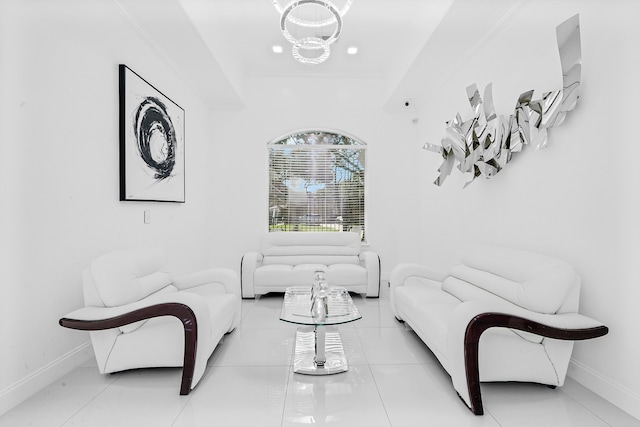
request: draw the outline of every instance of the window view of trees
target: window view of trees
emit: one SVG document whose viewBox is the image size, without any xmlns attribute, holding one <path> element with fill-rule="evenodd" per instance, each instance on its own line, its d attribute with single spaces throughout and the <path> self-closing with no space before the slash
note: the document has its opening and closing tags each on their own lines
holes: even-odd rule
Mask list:
<svg viewBox="0 0 640 427">
<path fill-rule="evenodd" d="M 318 131 L 291 134 L 282 140 L 269 144 L 269 229 L 287 231 L 351 231 L 359 233 L 364 241 L 365 156 L 366 145 L 344 135 Z"/>
</svg>

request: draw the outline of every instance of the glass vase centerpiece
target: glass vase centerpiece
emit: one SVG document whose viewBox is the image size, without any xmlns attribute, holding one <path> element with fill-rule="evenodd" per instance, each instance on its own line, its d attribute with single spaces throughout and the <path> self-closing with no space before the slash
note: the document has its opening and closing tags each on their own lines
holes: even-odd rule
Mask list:
<svg viewBox="0 0 640 427">
<path fill-rule="evenodd" d="M 328 298 L 329 288 L 323 271 L 316 271 L 314 274 L 314 278 L 311 291 L 311 315 L 316 319 L 321 321 L 325 320 L 328 314 Z"/>
</svg>

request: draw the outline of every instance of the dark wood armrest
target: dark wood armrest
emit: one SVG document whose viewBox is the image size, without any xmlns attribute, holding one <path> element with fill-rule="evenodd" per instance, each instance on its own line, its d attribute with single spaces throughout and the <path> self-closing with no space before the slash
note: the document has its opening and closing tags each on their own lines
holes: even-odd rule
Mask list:
<svg viewBox="0 0 640 427">
<path fill-rule="evenodd" d="M 183 373 L 181 382 L 180 395 L 188 395 L 190 391 L 195 367 L 195 361 L 197 345 L 197 323 L 195 315 L 191 308 L 184 304 L 178 303 L 161 303 L 132 311 L 128 313 L 110 318 L 95 320 L 84 320 L 65 318 L 59 319 L 59 324 L 64 327 L 72 329 L 88 331 L 95 331 L 116 328 L 140 321 L 162 316 L 171 316 L 175 317 L 181 321 L 183 325 L 185 334 L 183 368 Z"/>
<path fill-rule="evenodd" d="M 464 349 L 465 371 L 471 406 L 471 411 L 476 415 L 483 415 L 483 408 L 480 387 L 478 354 L 480 338 L 483 332 L 492 327 L 502 327 L 524 331 L 539 335 L 544 337 L 563 340 L 585 340 L 600 337 L 608 334 L 608 328 L 604 325 L 590 328 L 578 329 L 564 329 L 542 324 L 522 317 L 500 313 L 489 312 L 477 315 L 467 325 L 464 341 Z"/>
<path fill-rule="evenodd" d="M 378 296 L 374 297 L 371 297 L 367 296 L 367 298 L 378 298 L 380 297 L 381 285 L 381 261 L 380 256 L 376 254 L 377 261 L 378 267 Z"/>
</svg>

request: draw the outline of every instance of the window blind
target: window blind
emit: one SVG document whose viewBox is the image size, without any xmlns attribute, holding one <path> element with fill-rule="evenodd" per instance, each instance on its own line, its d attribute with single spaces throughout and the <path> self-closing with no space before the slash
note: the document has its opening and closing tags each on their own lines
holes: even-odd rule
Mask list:
<svg viewBox="0 0 640 427">
<path fill-rule="evenodd" d="M 285 231 L 356 231 L 364 240 L 365 220 L 365 163 L 366 146 L 343 136 L 318 138 L 316 133 L 312 133 L 316 138 L 302 137 L 298 134 L 269 145 L 269 229 Z"/>
</svg>

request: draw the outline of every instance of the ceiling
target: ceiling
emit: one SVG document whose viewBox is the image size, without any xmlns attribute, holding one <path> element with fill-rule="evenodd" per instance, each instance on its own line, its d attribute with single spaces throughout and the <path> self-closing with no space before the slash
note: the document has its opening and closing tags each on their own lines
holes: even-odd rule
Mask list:
<svg viewBox="0 0 640 427">
<path fill-rule="evenodd" d="M 251 76 L 278 76 L 344 78 L 380 78 L 387 93 L 387 104 L 400 107 L 401 99 L 418 97 L 415 79 L 423 79 L 431 73 L 446 73 L 446 67 L 434 66 L 429 55 L 463 54 L 473 48 L 480 35 L 489 33 L 512 7 L 527 0 L 354 0 L 343 20 L 342 32 L 338 41 L 331 45 L 331 54 L 325 62 L 315 65 L 301 64 L 291 54 L 291 45 L 280 32 L 280 16 L 270 0 L 112 0 L 118 9 L 150 44 L 201 97 L 211 108 L 241 108 L 243 104 L 244 81 Z M 438 34 L 452 33 L 458 35 L 443 41 L 438 41 Z M 345 50 L 353 45 L 359 49 L 357 55 L 348 55 Z M 272 50 L 273 45 L 282 45 L 284 52 L 276 55 Z M 332 0 L 337 8 L 341 8 L 345 0 Z M 279 0 L 284 7 L 288 0 Z M 468 19 L 479 16 L 487 19 Z M 462 37 L 468 33 L 472 39 Z"/>
<path fill-rule="evenodd" d="M 343 28 L 338 41 L 331 46 L 331 55 L 324 63 L 315 65 L 302 64 L 295 60 L 291 53 L 292 44 L 285 40 L 280 30 L 280 15 L 270 0 L 179 0 L 185 11 L 223 68 L 227 66 L 246 75 L 318 75 L 354 77 L 369 76 L 388 78 L 407 69 L 448 9 L 453 0 L 354 0 L 351 7 L 343 18 Z M 359 47 L 357 55 L 347 55 L 346 51 L 349 46 Z M 272 45 L 281 45 L 285 51 L 280 54 L 272 53 Z M 339 9 L 346 0 L 332 0 Z M 284 7 L 289 0 L 279 0 Z M 292 33 L 296 30 L 295 25 L 290 25 Z M 335 25 L 327 27 L 333 30 Z"/>
</svg>

